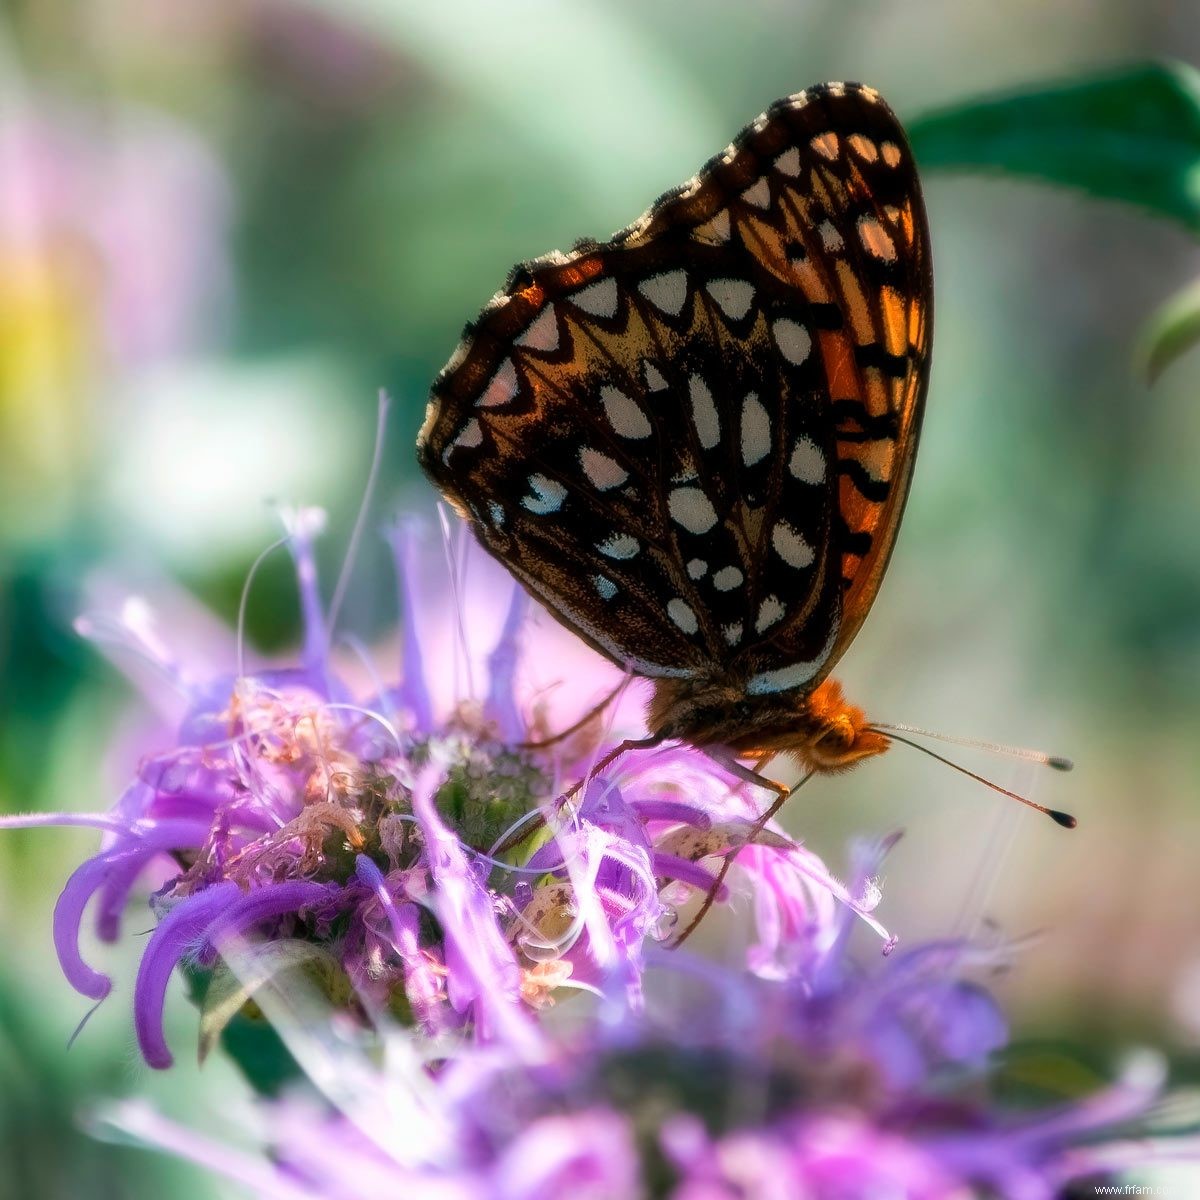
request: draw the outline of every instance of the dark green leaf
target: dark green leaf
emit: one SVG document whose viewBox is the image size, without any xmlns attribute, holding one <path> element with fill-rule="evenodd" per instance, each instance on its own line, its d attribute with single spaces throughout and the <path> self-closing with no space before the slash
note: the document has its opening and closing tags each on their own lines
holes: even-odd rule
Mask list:
<svg viewBox="0 0 1200 1200">
<path fill-rule="evenodd" d="M 1181 222 L 1200 234 L 1200 73 L 1183 63 L 1140 65 L 1114 73 L 1029 88 L 1003 96 L 964 103 L 917 118 L 908 127 L 917 160 L 923 169 L 997 170 L 1083 190 L 1092 195 L 1137 205 Z"/>
</svg>

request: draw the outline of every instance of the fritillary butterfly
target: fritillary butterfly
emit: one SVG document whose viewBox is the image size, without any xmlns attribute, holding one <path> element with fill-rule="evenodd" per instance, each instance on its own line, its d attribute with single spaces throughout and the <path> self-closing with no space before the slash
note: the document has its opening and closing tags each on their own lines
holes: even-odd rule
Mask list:
<svg viewBox="0 0 1200 1200">
<path fill-rule="evenodd" d="M 472 325 L 436 382 L 418 445 L 419 462 L 484 544 L 557 618 L 623 669 L 654 680 L 647 745 L 668 738 L 722 751 L 735 770 L 737 758 L 791 752 L 811 771 L 838 771 L 890 745 L 827 676 L 865 619 L 889 559 L 911 479 L 929 372 L 932 307 L 931 247 L 919 183 L 904 131 L 876 90 L 854 83 L 827 83 L 778 101 L 695 176 L 606 243 L 585 242 L 518 267 Z"/>
</svg>

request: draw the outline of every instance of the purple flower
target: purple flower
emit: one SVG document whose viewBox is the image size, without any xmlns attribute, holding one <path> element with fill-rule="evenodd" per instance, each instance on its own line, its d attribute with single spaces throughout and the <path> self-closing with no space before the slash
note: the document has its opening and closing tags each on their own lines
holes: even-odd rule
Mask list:
<svg viewBox="0 0 1200 1200">
<path fill-rule="evenodd" d="M 296 568 L 305 635 L 296 664 L 248 668 L 236 648 L 186 667 L 171 655 L 144 605 L 126 600 L 115 617 L 89 616 L 79 626 L 121 660 L 133 655 L 186 699 L 172 734 L 164 733 L 110 813 L 11 818 L 6 825 L 90 821 L 105 833 L 102 848 L 69 879 L 55 911 L 55 944 L 67 979 L 89 999 L 105 998 L 112 982 L 82 958 L 78 934 L 90 904 L 101 940 L 114 941 L 136 887 L 152 879 L 158 930 L 146 945 L 134 993 L 135 1026 L 144 1058 L 155 1067 L 171 1064 L 161 1029 L 165 988 L 179 961 L 207 971 L 230 941 L 244 936 L 316 948 L 336 975 L 327 984 L 359 1017 L 391 1011 L 435 1035 L 461 1031 L 535 1052 L 531 1014 L 569 987 L 637 1001 L 646 947 L 670 936 L 676 907 L 714 886 L 722 856 L 735 858 L 720 900 L 750 892 L 757 934 L 749 953 L 752 969 L 783 979 L 815 960 L 839 938 L 844 913 L 855 912 L 886 937 L 869 913 L 878 897 L 866 876 L 843 888 L 818 859 L 771 826 L 751 843 L 761 799 L 696 750 L 678 747 L 625 756 L 593 779 L 590 768 L 613 742 L 606 719 L 636 730 L 637 716 L 624 696 L 566 738 L 555 739 L 621 680 L 556 627 L 538 632 L 538 656 L 522 651 L 527 598 L 496 568 L 451 546 L 452 587 L 427 595 L 429 573 L 409 527 L 391 534 L 405 616 L 402 680 L 385 686 L 366 649 L 334 654 L 313 553 L 322 515 L 302 510 L 284 515 Z M 565 788 L 585 780 L 574 802 L 558 802 Z M 491 625 L 490 644 L 481 654 L 478 634 Z M 556 667 L 568 686 L 551 691 Z"/>
<path fill-rule="evenodd" d="M 548 1196 L 663 1197 L 669 1200 L 787 1200 L 802 1196 L 873 1200 L 881 1196 L 944 1200 L 979 1194 L 1014 1200 L 1055 1200 L 1071 1183 L 1111 1183 L 1160 1162 L 1200 1163 L 1200 1137 L 1188 1135 L 1146 1137 L 1144 1124 L 1162 1091 L 1161 1073 L 1139 1067 L 1090 1097 L 1046 1109 L 1015 1108 L 995 1099 L 994 1052 L 1004 1044 L 1004 1026 L 989 995 L 967 975 L 991 956 L 960 943 L 927 944 L 861 968 L 846 955 L 842 938 L 793 978 L 766 980 L 727 971 L 689 955 L 656 953 L 645 978 L 648 1006 L 614 1023 L 602 1010 L 569 1031 L 544 1037 L 537 1052 L 462 1043 L 432 1076 L 418 1065 L 410 1032 L 382 1032 L 392 1070 L 370 1068 L 347 1042 L 329 1049 L 315 1036 L 301 1055 L 315 1080 L 356 1080 L 331 1106 L 299 1092 L 268 1108 L 269 1156 L 239 1160 L 227 1171 L 260 1197 L 351 1200 L 403 1195 L 542 1200 Z M 142 1107 L 111 1113 L 109 1123 L 212 1167 L 214 1151 Z"/>
</svg>

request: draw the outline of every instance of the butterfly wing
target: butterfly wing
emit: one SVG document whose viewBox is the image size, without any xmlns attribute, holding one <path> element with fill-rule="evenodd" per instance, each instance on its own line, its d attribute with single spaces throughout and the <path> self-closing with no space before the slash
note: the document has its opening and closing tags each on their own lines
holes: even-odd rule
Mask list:
<svg viewBox="0 0 1200 1200">
<path fill-rule="evenodd" d="M 924 211 L 906 140 L 894 116 L 870 88 L 828 84 L 777 103 L 697 175 L 605 244 L 585 243 L 518 268 L 473 325 L 435 385 L 417 450 L 424 469 L 473 526 L 482 543 L 563 621 L 621 666 L 650 677 L 736 677 L 753 693 L 811 686 L 826 673 L 856 631 L 878 588 L 908 489 L 927 376 L 932 284 Z"/>
</svg>

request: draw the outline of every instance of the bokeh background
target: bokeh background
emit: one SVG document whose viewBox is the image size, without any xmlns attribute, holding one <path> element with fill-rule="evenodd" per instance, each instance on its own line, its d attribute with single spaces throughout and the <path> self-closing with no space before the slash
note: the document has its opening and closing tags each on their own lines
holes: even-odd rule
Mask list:
<svg viewBox="0 0 1200 1200">
<path fill-rule="evenodd" d="M 69 624 L 98 578 L 185 590 L 231 624 L 249 564 L 279 534 L 274 502 L 316 502 L 331 512 L 325 576 L 335 575 L 370 460 L 378 387 L 395 396 L 378 511 L 434 506 L 411 455 L 430 380 L 513 262 L 625 224 L 776 97 L 821 79 L 860 78 L 878 86 L 904 119 L 983 92 L 1162 55 L 1200 62 L 1200 23 L 1189 5 L 1106 0 L 965 5 L 952 0 L 832 2 L 677 0 L 338 0 L 10 0 L 0 11 L 0 809 L 102 809 L 118 794 L 138 728 L 136 697 Z M 882 916 L 904 938 L 967 934 L 1031 939 L 1000 987 L 1019 1035 L 1100 1068 L 1131 1044 L 1165 1045 L 1181 1078 L 1195 1077 L 1200 1037 L 1200 534 L 1200 353 L 1181 359 L 1151 388 L 1134 367 L 1138 332 L 1159 303 L 1200 272 L 1200 254 L 1186 232 L 1134 211 L 1024 182 L 929 173 L 927 180 L 938 294 L 933 381 L 916 482 L 887 584 L 840 674 L 873 716 L 1068 753 L 1079 767 L 1064 777 L 963 750 L 958 760 L 1081 818 L 1071 834 L 904 748 L 847 776 L 812 784 L 786 814 L 790 828 L 837 865 L 848 835 L 904 827 L 908 833 L 889 861 Z M 0 837 L 0 1197 L 212 1195 L 194 1172 L 72 1133 L 72 1117 L 98 1095 L 149 1090 L 184 1117 L 239 1086 L 221 1062 L 152 1079 L 133 1052 L 125 986 L 66 1051 L 85 1004 L 59 979 L 49 946 L 53 898 L 95 835 L 50 829 Z M 279 555 L 265 562 L 248 616 L 250 636 L 265 650 L 284 650 L 298 629 L 288 563 Z M 346 616 L 367 637 L 383 634 L 393 608 L 383 560 L 368 542 Z M 120 981 L 130 980 L 135 948 L 101 956 Z M 180 1029 L 195 1020 L 176 997 Z"/>
</svg>

